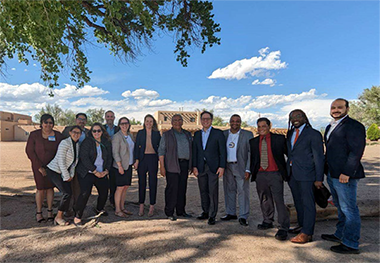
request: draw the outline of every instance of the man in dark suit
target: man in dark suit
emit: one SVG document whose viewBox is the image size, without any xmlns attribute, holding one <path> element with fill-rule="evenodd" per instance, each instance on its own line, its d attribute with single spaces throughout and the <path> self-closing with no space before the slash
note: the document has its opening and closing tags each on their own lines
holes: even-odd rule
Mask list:
<svg viewBox="0 0 380 263">
<path fill-rule="evenodd" d="M 290 179 L 289 184 L 292 193 L 297 214 L 298 225 L 302 227 L 301 233 L 289 240 L 294 243 L 304 243 L 311 242 L 315 224 L 316 212 L 315 201 L 313 187 L 321 188 L 324 174 L 324 154 L 322 137 L 319 131 L 313 129 L 309 122 L 305 113 L 301 110 L 297 109 L 292 111 L 289 115 L 289 127 L 292 123 L 287 135 L 287 149 L 288 153 L 287 168 Z"/>
<path fill-rule="evenodd" d="M 197 177 L 201 196 L 201 203 L 203 211 L 201 215 L 197 217 L 200 220 L 208 218 L 208 225 L 214 225 L 218 207 L 218 178 L 223 176 L 226 165 L 226 150 L 225 139 L 222 131 L 211 126 L 213 118 L 213 113 L 205 111 L 200 114 L 201 116 L 202 130 L 196 132 L 194 136 L 193 147 L 193 174 Z"/>
<path fill-rule="evenodd" d="M 334 120 L 327 126 L 325 133 L 326 156 L 327 179 L 332 195 L 334 204 L 338 210 L 338 221 L 336 230 L 334 234 L 323 234 L 322 239 L 338 242 L 342 244 L 329 248 L 334 252 L 346 254 L 359 254 L 359 243 L 361 222 L 360 217 L 359 210 L 356 203 L 357 187 L 359 179 L 364 178 L 364 170 L 360 161 L 362 157 L 365 147 L 365 128 L 362 124 L 348 116 L 349 104 L 347 100 L 339 98 L 332 102 L 330 113 Z"/>
<path fill-rule="evenodd" d="M 287 151 L 286 140 L 284 135 L 270 133 L 271 124 L 270 120 L 266 118 L 259 118 L 257 121 L 258 136 L 250 140 L 251 162 L 251 171 L 252 175 L 251 182 L 256 181 L 257 192 L 260 200 L 260 204 L 263 216 L 263 223 L 258 225 L 258 229 L 265 230 L 273 227 L 274 215 L 274 204 L 275 202 L 278 214 L 278 223 L 280 224 L 280 228 L 274 237 L 279 240 L 286 240 L 290 222 L 287 208 L 284 202 L 284 181 L 288 181 L 285 158 Z"/>
<path fill-rule="evenodd" d="M 114 124 L 115 116 L 114 112 L 110 110 L 109 110 L 105 112 L 105 116 L 106 124 L 103 125 L 107 132 L 111 138 L 112 139 L 115 133 L 116 134 L 119 130 L 120 128 Z"/>
</svg>

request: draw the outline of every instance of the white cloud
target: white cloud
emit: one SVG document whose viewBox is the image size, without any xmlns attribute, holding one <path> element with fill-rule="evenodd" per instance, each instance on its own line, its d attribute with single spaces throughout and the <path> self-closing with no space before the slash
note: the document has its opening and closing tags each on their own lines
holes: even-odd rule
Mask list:
<svg viewBox="0 0 380 263">
<path fill-rule="evenodd" d="M 25 69 L 24 68 L 24 72 L 27 72 L 29 70 Z"/>
<path fill-rule="evenodd" d="M 268 78 L 260 82 L 257 78 L 256 80 L 252 82 L 252 85 L 269 85 L 271 87 L 275 86 L 276 80 L 275 80 Z"/>
<path fill-rule="evenodd" d="M 156 91 L 152 90 L 140 89 L 135 89 L 137 90 L 133 91 L 128 90 L 122 93 L 122 96 L 126 98 L 132 97 L 137 100 L 146 98 L 149 99 L 155 99 L 159 97 L 159 93 Z"/>
<path fill-rule="evenodd" d="M 38 66 L 36 65 L 38 64 L 33 64 L 34 67 Z"/>
<path fill-rule="evenodd" d="M 82 97 L 87 97 L 103 95 L 109 93 L 109 92 L 104 90 L 97 87 L 93 87 L 88 85 L 86 85 L 82 88 L 78 89 L 75 86 L 71 85 L 65 84 L 65 87 L 61 89 L 54 89 L 54 94 L 59 97 L 65 98 Z"/>
<path fill-rule="evenodd" d="M 11 68 L 12 71 L 15 71 L 17 69 L 15 68 Z"/>
<path fill-rule="evenodd" d="M 271 70 L 276 70 L 283 69 L 287 67 L 287 63 L 280 60 L 281 52 L 279 51 L 273 51 L 268 53 L 269 48 L 267 47 L 259 50 L 260 56 L 247 59 L 238 60 L 234 62 L 223 68 L 219 68 L 212 72 L 212 74 L 207 78 L 212 79 L 225 79 L 229 80 L 234 79 L 240 80 L 248 77 L 248 75 L 255 76 L 261 75 Z"/>
</svg>

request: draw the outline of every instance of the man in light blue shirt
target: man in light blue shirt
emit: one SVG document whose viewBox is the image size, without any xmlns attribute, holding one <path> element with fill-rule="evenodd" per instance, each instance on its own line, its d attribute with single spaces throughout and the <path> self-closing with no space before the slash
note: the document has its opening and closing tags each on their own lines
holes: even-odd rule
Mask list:
<svg viewBox="0 0 380 263">
<path fill-rule="evenodd" d="M 104 124 L 104 127 L 111 138 L 112 139 L 115 133 L 116 134 L 118 131 L 119 129 L 120 128 L 115 125 L 114 126 L 115 115 L 113 111 L 109 110 L 106 113 L 105 111 L 105 116 L 106 124 Z"/>
</svg>

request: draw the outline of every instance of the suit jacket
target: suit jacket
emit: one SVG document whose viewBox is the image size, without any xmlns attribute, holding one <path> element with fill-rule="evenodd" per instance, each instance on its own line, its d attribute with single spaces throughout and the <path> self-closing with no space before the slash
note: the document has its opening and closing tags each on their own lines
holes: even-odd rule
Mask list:
<svg viewBox="0 0 380 263">
<path fill-rule="evenodd" d="M 74 177 L 75 171 L 79 158 L 79 143 L 76 143 L 75 148 L 76 146 L 76 150 L 75 163 L 74 160 L 74 144 L 71 138 L 67 138 L 62 140 L 58 147 L 57 153 L 53 160 L 47 165 L 48 168 L 61 175 L 63 181 L 68 181 L 69 179 Z"/>
<path fill-rule="evenodd" d="M 97 157 L 96 143 L 93 137 L 86 137 L 84 141 L 80 144 L 79 158 L 79 162 L 76 171 L 81 177 L 85 177 L 89 171 L 93 171 L 97 168 L 94 164 Z M 102 143 L 101 147 L 103 163 L 103 170 L 110 170 L 112 163 L 112 149 L 111 142 L 106 139 L 102 139 L 101 143 Z"/>
<path fill-rule="evenodd" d="M 115 128 L 114 135 L 120 130 L 120 127 L 116 125 L 115 124 Z M 108 128 L 107 124 L 103 124 L 104 129 L 107 131 L 107 126 Z"/>
<path fill-rule="evenodd" d="M 236 153 L 237 153 L 237 162 L 238 170 L 240 174 L 244 175 L 246 170 L 250 170 L 251 155 L 249 143 L 249 140 L 253 138 L 253 134 L 252 132 L 241 129 L 239 135 Z M 225 137 L 226 143 L 228 138 L 229 132 L 229 130 L 224 130 L 223 133 Z"/>
<path fill-rule="evenodd" d="M 288 151 L 287 170 L 289 175 L 298 181 L 323 181 L 324 173 L 324 153 L 322 136 L 320 132 L 307 125 L 305 127 L 299 136 L 292 150 L 291 145 L 291 138 L 293 133 L 295 129 L 290 130 L 287 135 L 287 147 Z M 290 162 L 292 162 L 292 172 L 290 172 Z"/>
<path fill-rule="evenodd" d="M 224 168 L 226 167 L 226 143 L 225 138 L 222 131 L 218 129 L 212 128 L 211 129 L 207 142 L 205 150 L 203 150 L 202 139 L 202 131 L 195 132 L 193 142 L 193 152 L 192 165 L 197 168 L 199 173 L 203 173 L 205 168 L 205 162 L 209 167 L 210 171 L 215 174 L 219 167 Z"/>
<path fill-rule="evenodd" d="M 288 181 L 289 179 L 286 167 L 285 155 L 287 155 L 286 139 L 284 135 L 270 133 L 271 148 L 273 157 L 280 173 L 284 181 Z M 251 167 L 250 169 L 252 174 L 251 181 L 255 181 L 258 172 L 260 168 L 260 148 L 259 150 L 260 142 L 260 135 L 250 140 L 251 162 Z"/>
<path fill-rule="evenodd" d="M 123 131 L 118 131 L 118 132 L 114 134 L 112 141 L 112 153 L 114 161 L 113 162 L 113 167 L 118 168 L 117 162 L 121 162 L 122 166 L 124 170 L 128 170 L 129 166 L 130 158 L 131 153 L 133 156 L 133 152 L 130 152 L 130 150 L 129 145 L 122 132 Z M 133 137 L 130 133 L 128 135 L 132 137 L 130 138 L 134 141 Z"/>
<path fill-rule="evenodd" d="M 365 127 L 359 122 L 347 116 L 337 125 L 330 135 L 327 141 L 327 134 L 332 125 L 328 125 L 325 132 L 326 156 L 326 167 L 332 178 L 339 178 L 341 173 L 356 179 L 365 178 L 364 169 L 360 161 L 364 151 L 366 142 L 365 139 L 366 138 Z"/>
<path fill-rule="evenodd" d="M 146 129 L 141 129 L 143 130 L 139 130 L 136 137 L 136 141 L 134 151 L 134 157 L 135 159 L 140 161 L 141 162 L 143 160 L 146 147 Z M 158 153 L 158 149 L 161 138 L 160 132 L 152 130 L 151 140 L 153 148 L 154 149 L 156 153 Z M 158 161 L 158 156 L 157 159 Z"/>
<path fill-rule="evenodd" d="M 66 126 L 62 133 L 63 137 L 63 138 L 67 138 L 70 137 L 69 130 L 70 132 L 70 129 L 74 126 Z M 87 137 L 89 130 L 90 129 L 85 128 L 84 129 L 86 136 Z"/>
</svg>

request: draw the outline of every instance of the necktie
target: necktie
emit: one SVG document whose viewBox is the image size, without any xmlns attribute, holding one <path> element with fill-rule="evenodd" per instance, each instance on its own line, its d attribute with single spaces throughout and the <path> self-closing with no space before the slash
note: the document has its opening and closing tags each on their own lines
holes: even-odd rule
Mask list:
<svg viewBox="0 0 380 263">
<path fill-rule="evenodd" d="M 267 169 L 268 165 L 268 155 L 267 146 L 266 137 L 264 136 L 262 140 L 261 148 L 260 161 L 260 166 L 265 170 Z"/>
<path fill-rule="evenodd" d="M 294 141 L 293 146 L 295 145 L 297 140 L 299 136 L 299 130 L 300 129 L 296 128 L 296 133 Z"/>
</svg>

